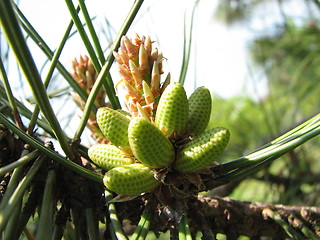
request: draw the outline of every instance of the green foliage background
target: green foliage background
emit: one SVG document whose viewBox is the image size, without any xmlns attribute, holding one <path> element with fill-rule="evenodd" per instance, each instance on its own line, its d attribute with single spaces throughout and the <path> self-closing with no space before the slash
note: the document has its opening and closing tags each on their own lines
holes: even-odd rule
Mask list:
<svg viewBox="0 0 320 240">
<path fill-rule="evenodd" d="M 250 26 L 252 19 L 267 15 L 272 16 L 272 11 L 267 11 L 261 16 L 261 8 L 269 10 L 268 6 L 272 5 L 283 14 L 283 19 L 261 30 L 267 34 L 261 34 L 250 43 L 249 50 L 251 58 L 250 64 L 253 72 L 251 78 L 258 79 L 261 73 L 267 78 L 267 94 L 256 101 L 247 95 L 233 97 L 229 99 L 223 99 L 218 96 L 214 99 L 214 107 L 212 125 L 225 124 L 232 133 L 231 143 L 225 157 L 227 159 L 244 154 L 276 137 L 319 111 L 320 104 L 319 65 L 319 2 L 314 0 L 309 6 L 306 0 L 298 2 L 301 8 L 306 7 L 310 14 L 300 18 L 291 14 L 289 10 L 294 1 L 240 1 L 236 3 L 232 1 L 221 1 L 216 14 L 221 20 L 229 25 L 238 24 L 242 26 Z M 319 139 L 314 139 L 298 149 L 294 150 L 254 176 L 241 183 L 230 196 L 240 199 L 245 200 L 267 201 L 272 203 L 319 205 L 319 163 L 318 159 L 319 155 L 318 147 Z M 284 184 L 284 179 L 289 182 Z"/>
</svg>

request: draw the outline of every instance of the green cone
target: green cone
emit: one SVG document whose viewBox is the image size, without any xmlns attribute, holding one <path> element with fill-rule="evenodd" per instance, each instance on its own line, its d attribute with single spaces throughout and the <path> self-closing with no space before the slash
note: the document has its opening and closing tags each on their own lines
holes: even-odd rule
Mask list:
<svg viewBox="0 0 320 240">
<path fill-rule="evenodd" d="M 163 132 L 165 136 L 169 137 L 173 137 L 181 135 L 186 129 L 188 119 L 188 115 L 189 111 L 188 102 L 185 90 L 181 84 L 176 82 L 173 82 L 167 86 L 160 99 L 155 118 L 155 123 L 158 128 Z"/>
<path fill-rule="evenodd" d="M 97 165 L 101 168 L 105 170 L 109 170 L 115 167 L 121 166 L 124 165 L 133 164 L 134 162 L 134 158 L 129 156 L 127 156 L 119 149 L 116 146 L 107 144 L 98 144 L 90 147 L 88 151 L 88 154 L 91 160 Z"/>
<path fill-rule="evenodd" d="M 206 167 L 218 159 L 218 158 L 227 146 L 230 136 L 228 129 L 221 127 L 216 128 L 212 129 L 205 132 L 190 142 L 185 145 L 178 154 L 177 159 L 174 166 L 175 169 L 182 173 L 196 172 Z"/>
<path fill-rule="evenodd" d="M 132 118 L 130 117 L 132 117 L 130 113 L 122 109 L 116 109 L 116 111 L 120 113 L 130 119 Z"/>
<path fill-rule="evenodd" d="M 204 132 L 207 126 L 210 119 L 212 103 L 211 95 L 209 90 L 207 88 L 203 87 L 199 87 L 192 93 L 188 100 L 189 102 L 189 114 L 188 125 L 189 123 L 188 133 L 197 136 Z"/>
<path fill-rule="evenodd" d="M 129 145 L 128 136 L 128 127 L 130 120 L 130 119 L 118 111 L 105 107 L 103 107 L 98 109 L 97 114 L 97 122 L 101 130 L 104 135 L 111 143 L 125 152 L 131 154 L 131 150 Z"/>
<path fill-rule="evenodd" d="M 160 130 L 149 121 L 143 118 L 137 117 L 132 119 L 129 125 L 128 132 L 128 136 L 133 155 L 143 164 L 152 168 L 158 168 L 167 167 L 173 160 L 175 152 L 173 147 L 171 143 L 163 134 Z"/>
<path fill-rule="evenodd" d="M 118 167 L 112 169 L 106 173 L 103 179 L 104 185 L 110 190 L 119 194 L 132 195 L 139 195 L 146 192 L 150 192 L 160 185 L 160 182 L 154 178 L 154 174 L 150 168 L 145 166 L 142 164 L 131 164 L 127 165 Z"/>
</svg>

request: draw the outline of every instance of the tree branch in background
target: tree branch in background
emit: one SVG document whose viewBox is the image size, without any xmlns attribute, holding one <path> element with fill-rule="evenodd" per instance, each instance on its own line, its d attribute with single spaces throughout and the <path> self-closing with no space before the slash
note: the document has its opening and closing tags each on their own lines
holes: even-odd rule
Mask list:
<svg viewBox="0 0 320 240">
<path fill-rule="evenodd" d="M 199 211 L 197 215 L 202 215 L 206 220 L 211 229 L 216 233 L 224 233 L 232 239 L 231 237 L 236 237 L 242 235 L 247 236 L 252 238 L 260 236 L 272 237 L 278 239 L 282 239 L 289 237 L 287 233 L 278 221 L 280 219 L 290 227 L 299 233 L 303 225 L 312 231 L 316 236 L 320 237 L 320 208 L 316 207 L 275 205 L 260 203 L 245 202 L 229 199 L 231 198 L 205 197 L 200 195 L 196 201 L 190 203 L 189 212 Z M 196 225 L 198 220 L 195 217 L 192 224 Z"/>
<path fill-rule="evenodd" d="M 261 236 L 275 239 L 284 239 L 288 238 L 293 239 L 292 234 L 302 236 L 298 239 L 317 239 L 320 235 L 320 207 L 275 205 L 256 202 L 246 202 L 235 200 L 229 198 L 211 197 L 207 197 L 200 195 L 186 201 L 185 204 L 188 210 L 188 220 L 191 227 L 190 230 L 194 236 L 200 231 L 205 234 L 213 236 L 219 233 L 225 234 L 228 239 L 237 239 L 240 235 L 247 236 L 253 239 L 263 237 Z M 145 203 L 150 201 L 154 203 L 155 198 L 144 199 L 139 198 L 126 202 L 117 202 L 116 206 L 119 218 L 123 222 L 130 227 L 124 230 L 128 233 L 134 232 L 134 225 L 137 225 Z M 168 228 L 172 220 L 166 211 L 166 207 L 163 206 L 156 209 L 150 230 L 156 233 L 168 231 Z"/>
</svg>

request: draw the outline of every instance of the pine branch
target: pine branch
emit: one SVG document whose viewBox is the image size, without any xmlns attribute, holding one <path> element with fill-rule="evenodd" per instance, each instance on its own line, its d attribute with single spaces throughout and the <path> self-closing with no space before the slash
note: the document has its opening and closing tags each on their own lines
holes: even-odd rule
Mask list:
<svg viewBox="0 0 320 240">
<path fill-rule="evenodd" d="M 190 230 L 193 236 L 199 231 L 204 234 L 215 235 L 219 233 L 225 234 L 228 239 L 236 239 L 241 235 L 250 237 L 252 239 L 259 239 L 263 236 L 275 239 L 285 239 L 287 238 L 294 239 L 291 234 L 303 236 L 298 239 L 318 239 L 320 236 L 320 207 L 305 206 L 291 206 L 267 204 L 258 202 L 244 202 L 227 198 L 199 196 L 186 200 L 187 214 L 189 223 L 191 227 Z M 145 199 L 138 198 L 127 202 L 120 202 L 116 203 L 118 214 L 120 220 L 126 219 L 130 220 L 131 224 L 137 225 L 142 211 Z M 150 230 L 156 233 L 167 231 L 170 221 L 170 212 L 166 211 L 166 207 L 161 207 L 156 210 L 155 216 L 152 222 Z M 148 201 L 152 200 L 147 197 Z M 182 198 L 180 201 L 184 202 Z"/>
<path fill-rule="evenodd" d="M 190 203 L 189 208 L 191 213 L 197 209 L 203 215 L 211 229 L 216 233 L 222 233 L 235 236 L 244 235 L 252 238 L 260 236 L 273 237 L 277 239 L 283 239 L 289 236 L 281 225 L 274 220 L 276 218 L 280 218 L 292 228 L 299 233 L 304 226 L 311 230 L 316 236 L 320 237 L 320 207 L 294 206 L 290 206 L 266 204 L 262 203 L 244 202 L 235 200 L 228 198 L 222 198 L 214 197 L 210 198 L 199 195 L 196 201 Z M 195 223 L 198 219 L 194 219 Z"/>
</svg>

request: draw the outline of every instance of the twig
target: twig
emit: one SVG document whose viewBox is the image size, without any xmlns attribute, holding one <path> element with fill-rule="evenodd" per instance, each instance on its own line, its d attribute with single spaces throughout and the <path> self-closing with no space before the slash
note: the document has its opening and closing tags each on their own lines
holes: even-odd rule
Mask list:
<svg viewBox="0 0 320 240">
<path fill-rule="evenodd" d="M 244 235 L 250 237 L 264 236 L 271 237 L 277 237 L 277 239 L 284 239 L 287 235 L 283 228 L 274 221 L 271 216 L 274 212 L 290 225 L 297 231 L 304 225 L 314 232 L 320 238 L 320 233 L 319 229 L 320 225 L 320 208 L 316 207 L 296 206 L 292 206 L 276 205 L 260 203 L 244 202 L 233 200 L 229 198 L 217 198 L 219 197 L 210 198 L 199 195 L 197 204 L 200 211 L 204 214 L 207 221 L 211 228 L 214 228 L 214 231 L 218 233 L 228 233 L 230 228 L 236 231 L 240 235 Z"/>
</svg>

